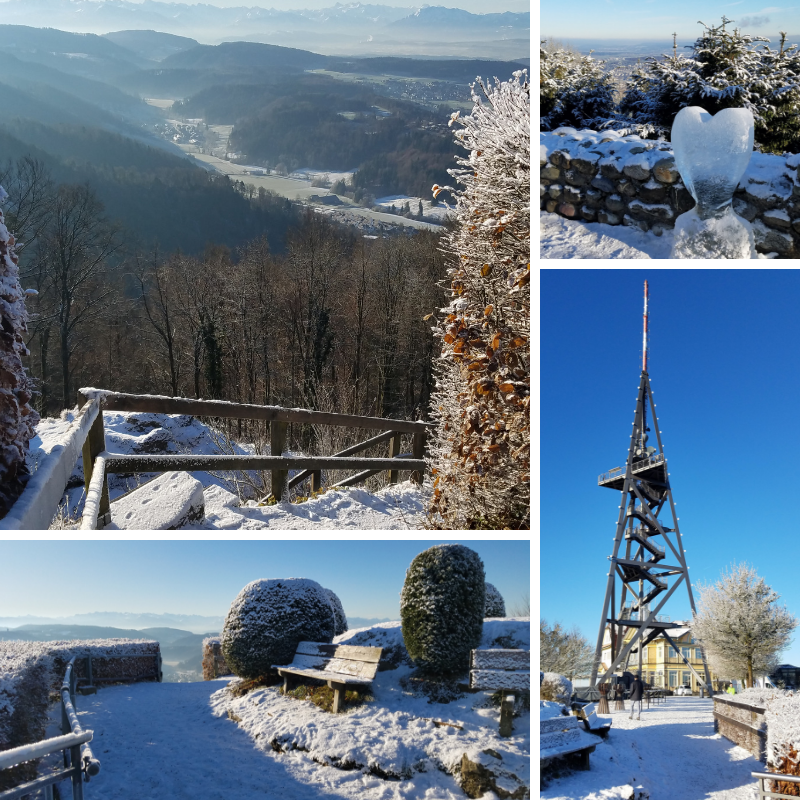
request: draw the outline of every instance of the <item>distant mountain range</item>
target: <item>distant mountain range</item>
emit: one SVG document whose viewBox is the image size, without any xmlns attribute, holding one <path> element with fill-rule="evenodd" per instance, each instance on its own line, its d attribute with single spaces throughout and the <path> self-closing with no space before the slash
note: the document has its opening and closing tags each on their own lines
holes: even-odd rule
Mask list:
<svg viewBox="0 0 800 800">
<path fill-rule="evenodd" d="M 290 11 L 252 7 L 221 8 L 206 4 L 168 3 L 150 0 L 139 3 L 126 0 L 6 0 L 0 4 L 3 24 L 39 26 L 89 34 L 104 34 L 109 42 L 137 52 L 150 60 L 160 60 L 191 45 L 191 39 L 210 44 L 236 40 L 269 43 L 312 50 L 331 55 L 436 55 L 440 57 L 460 57 L 510 59 L 528 56 L 530 37 L 530 14 L 512 12 L 475 14 L 460 9 L 437 6 L 397 7 L 356 3 L 340 4 L 324 9 L 299 9 Z M 157 33 L 172 35 L 172 40 L 154 38 Z"/>
<path fill-rule="evenodd" d="M 202 633 L 221 630 L 224 622 L 224 616 L 210 616 L 171 614 L 167 613 L 161 614 L 121 612 L 93 612 L 62 617 L 25 616 L 21 617 L 0 617 L 0 628 L 19 628 L 25 626 L 56 625 L 62 627 L 70 625 L 109 627 L 126 629 L 125 635 L 129 635 L 131 631 L 143 632 L 146 628 L 180 628 L 182 633 Z"/>
</svg>

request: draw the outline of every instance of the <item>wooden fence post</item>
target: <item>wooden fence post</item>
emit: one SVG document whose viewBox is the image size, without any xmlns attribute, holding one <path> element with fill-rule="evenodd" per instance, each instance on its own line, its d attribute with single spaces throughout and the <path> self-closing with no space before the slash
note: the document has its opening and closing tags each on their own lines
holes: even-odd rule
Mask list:
<svg viewBox="0 0 800 800">
<path fill-rule="evenodd" d="M 85 491 L 88 492 L 94 467 L 95 457 L 105 450 L 102 400 L 97 416 L 89 431 L 82 450 L 82 457 L 85 486 Z M 98 530 L 111 522 L 110 505 L 107 477 L 103 481 L 102 493 L 98 509 Z"/>
<path fill-rule="evenodd" d="M 401 432 L 396 432 L 389 442 L 389 457 L 394 458 L 400 455 L 401 449 Z M 389 484 L 397 484 L 398 480 L 399 472 L 398 470 L 389 470 Z"/>
<path fill-rule="evenodd" d="M 427 429 L 423 429 L 413 434 L 412 456 L 415 460 L 424 458 L 424 454 Z M 418 485 L 422 484 L 424 475 L 424 471 L 414 470 L 411 475 L 412 481 Z"/>
<path fill-rule="evenodd" d="M 270 422 L 270 454 L 274 456 L 281 456 L 285 447 L 287 430 L 287 423 L 275 420 Z M 271 475 L 271 480 L 272 494 L 276 501 L 280 502 L 287 491 L 288 477 L 288 470 L 272 470 Z"/>
<path fill-rule="evenodd" d="M 312 492 L 317 492 L 321 490 L 322 486 L 322 482 L 321 478 L 322 472 L 321 470 L 316 470 L 312 472 Z"/>
</svg>

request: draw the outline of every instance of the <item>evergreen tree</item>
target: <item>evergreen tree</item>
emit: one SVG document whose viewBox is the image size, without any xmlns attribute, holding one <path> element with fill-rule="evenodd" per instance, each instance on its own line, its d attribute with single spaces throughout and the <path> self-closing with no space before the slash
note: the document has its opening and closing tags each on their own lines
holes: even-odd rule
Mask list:
<svg viewBox="0 0 800 800">
<path fill-rule="evenodd" d="M 582 128 L 598 127 L 606 123 L 608 119 L 614 116 L 616 106 L 613 95 L 614 91 L 613 78 L 604 68 L 604 62 L 562 49 L 550 53 L 543 42 L 540 51 L 540 126 L 542 130 L 554 130 L 563 126 Z"/>
<path fill-rule="evenodd" d="M 676 114 L 684 107 L 700 106 L 713 115 L 726 108 L 746 108 L 752 112 L 755 125 L 755 141 L 764 152 L 800 151 L 800 56 L 795 45 L 785 47 L 786 34 L 781 31 L 781 44 L 776 52 L 769 48 L 769 39 L 742 33 L 738 28 L 729 29 L 730 20 L 724 17 L 720 26 L 707 26 L 693 46 L 691 57 L 676 55 L 648 59 L 643 66 L 635 70 L 619 106 L 622 121 L 638 125 L 642 134 L 652 129 L 657 133 L 668 136 Z"/>
</svg>

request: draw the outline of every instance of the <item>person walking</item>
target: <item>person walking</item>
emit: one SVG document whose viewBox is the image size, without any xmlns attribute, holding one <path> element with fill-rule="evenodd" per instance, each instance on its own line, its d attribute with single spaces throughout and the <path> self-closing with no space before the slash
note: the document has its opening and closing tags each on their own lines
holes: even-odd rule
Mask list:
<svg viewBox="0 0 800 800">
<path fill-rule="evenodd" d="M 726 690 L 727 693 L 731 695 L 735 695 L 736 694 L 736 690 L 733 684 L 731 684 Z"/>
<path fill-rule="evenodd" d="M 630 691 L 631 709 L 631 713 L 630 718 L 633 719 L 634 711 L 638 702 L 638 712 L 637 719 L 641 719 L 642 702 L 644 693 L 644 686 L 641 680 L 639 672 L 637 672 L 636 677 L 632 683 Z"/>
</svg>

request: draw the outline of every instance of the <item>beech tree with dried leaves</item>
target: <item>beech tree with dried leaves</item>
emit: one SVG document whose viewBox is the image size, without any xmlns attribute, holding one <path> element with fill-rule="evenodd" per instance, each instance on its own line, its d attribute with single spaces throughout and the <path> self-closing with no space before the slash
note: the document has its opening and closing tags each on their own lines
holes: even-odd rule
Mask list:
<svg viewBox="0 0 800 800">
<path fill-rule="evenodd" d="M 476 83 L 483 96 L 473 87 L 474 109 L 469 117 L 454 114 L 450 122 L 461 126 L 454 136 L 470 155 L 457 161 L 462 169 L 449 170 L 463 188 L 443 187 L 456 197 L 456 227 L 443 237 L 444 249 L 450 258 L 450 301 L 434 330 L 442 342 L 431 414 L 438 427 L 432 435 L 429 458 L 435 482 L 429 522 L 433 527 L 451 529 L 518 529 L 530 526 L 530 417 L 530 92 L 526 71 L 519 71 L 509 82 Z M 434 186 L 435 197 L 444 189 Z"/>
</svg>

